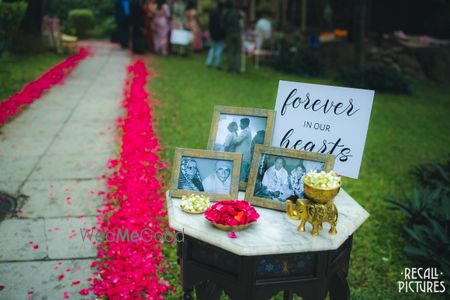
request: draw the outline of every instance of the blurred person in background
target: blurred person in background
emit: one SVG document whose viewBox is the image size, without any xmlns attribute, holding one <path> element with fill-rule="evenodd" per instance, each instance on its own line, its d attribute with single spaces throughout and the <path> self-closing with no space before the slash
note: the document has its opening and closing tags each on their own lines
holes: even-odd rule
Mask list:
<svg viewBox="0 0 450 300">
<path fill-rule="evenodd" d="M 170 9 L 168 5 L 165 0 L 156 0 L 157 7 L 153 19 L 153 26 L 152 28 L 154 44 L 154 50 L 157 54 L 168 55 L 168 43 L 170 28 L 169 23 L 170 13 Z"/>
<path fill-rule="evenodd" d="M 171 8 L 172 16 L 171 25 L 171 29 L 183 29 L 183 25 L 185 21 L 184 15 L 186 10 L 186 3 L 182 0 L 172 0 L 170 8 Z"/>
<path fill-rule="evenodd" d="M 148 49 L 152 52 L 154 51 L 154 47 L 153 26 L 153 20 L 156 9 L 156 4 L 154 0 L 148 0 L 146 4 L 144 5 L 145 15 L 145 36 L 147 43 Z"/>
<path fill-rule="evenodd" d="M 209 32 L 211 39 L 211 46 L 209 50 L 206 62 L 206 67 L 211 67 L 214 59 L 215 68 L 219 70 L 221 69 L 221 64 L 222 54 L 225 47 L 225 32 L 223 26 L 223 21 L 225 5 L 225 1 L 219 1 L 216 9 L 211 12 L 209 16 Z"/>
<path fill-rule="evenodd" d="M 145 38 L 145 19 L 146 17 L 144 9 L 144 5 L 143 0 L 131 0 L 131 4 L 130 8 L 131 14 L 132 36 L 132 47 L 133 53 L 138 54 L 144 54 L 147 50 L 147 46 Z"/>
<path fill-rule="evenodd" d="M 262 49 L 263 44 L 266 40 L 270 40 L 272 37 L 272 23 L 269 18 L 270 18 L 270 12 L 264 10 L 264 11 L 261 12 L 261 16 L 257 22 L 255 26 L 256 45 L 256 49 L 258 50 Z"/>
<path fill-rule="evenodd" d="M 226 50 L 228 62 L 228 71 L 234 73 L 239 73 L 240 71 L 241 60 L 242 44 L 242 40 L 241 15 L 234 2 L 234 1 L 228 0 L 226 4 L 226 9 L 224 13 L 223 26 L 225 30 L 225 40 Z"/>
<path fill-rule="evenodd" d="M 196 1 L 188 1 L 186 8 L 185 17 L 185 27 L 192 32 L 193 38 L 192 46 L 192 50 L 196 51 L 200 51 L 203 49 L 202 32 L 199 24 L 198 17 L 198 16 Z"/>
<path fill-rule="evenodd" d="M 117 25 L 118 35 L 119 41 L 122 48 L 128 48 L 129 40 L 130 5 L 129 0 L 115 0 L 115 17 Z"/>
</svg>

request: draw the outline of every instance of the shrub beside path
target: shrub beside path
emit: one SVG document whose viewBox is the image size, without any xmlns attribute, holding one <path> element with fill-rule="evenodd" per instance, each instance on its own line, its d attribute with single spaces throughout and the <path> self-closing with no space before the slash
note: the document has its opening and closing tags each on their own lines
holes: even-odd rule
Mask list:
<svg viewBox="0 0 450 300">
<path fill-rule="evenodd" d="M 108 159 L 114 156 L 115 119 L 121 114 L 120 102 L 123 96 L 122 89 L 130 59 L 127 53 L 107 43 L 91 43 L 91 48 L 94 56 L 83 61 L 65 81 L 64 85 L 54 87 L 12 121 L 0 129 L 0 190 L 19 197 L 18 211 L 0 222 L 0 299 L 42 299 L 82 298 L 78 291 L 91 286 L 87 279 L 92 276 L 90 265 L 97 255 L 95 239 L 83 241 L 81 230 L 95 226 L 97 210 L 100 206 L 104 181 L 97 178 L 104 174 Z"/>
</svg>

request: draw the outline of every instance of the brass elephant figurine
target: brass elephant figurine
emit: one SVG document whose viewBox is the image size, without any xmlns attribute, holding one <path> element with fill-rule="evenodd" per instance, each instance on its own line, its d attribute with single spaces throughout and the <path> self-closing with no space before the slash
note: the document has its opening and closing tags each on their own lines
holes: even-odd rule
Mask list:
<svg viewBox="0 0 450 300">
<path fill-rule="evenodd" d="M 311 233 L 314 236 L 318 235 L 319 231 L 322 230 L 322 222 L 328 222 L 331 226 L 329 233 L 333 235 L 337 234 L 336 226 L 338 217 L 338 213 L 336 207 L 332 201 L 331 201 L 326 204 L 320 204 L 301 201 L 302 200 L 298 199 L 294 209 L 292 201 L 287 200 L 287 213 L 289 217 L 294 220 L 301 220 L 301 222 L 297 229 L 299 231 L 304 232 L 306 223 L 307 222 L 311 223 L 313 227 Z"/>
</svg>

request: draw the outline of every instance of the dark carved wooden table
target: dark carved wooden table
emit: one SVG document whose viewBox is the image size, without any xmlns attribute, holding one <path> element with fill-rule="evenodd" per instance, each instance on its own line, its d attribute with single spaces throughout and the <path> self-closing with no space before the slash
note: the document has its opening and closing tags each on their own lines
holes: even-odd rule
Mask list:
<svg viewBox="0 0 450 300">
<path fill-rule="evenodd" d="M 334 236 L 328 234 L 328 224 L 317 237 L 312 237 L 310 233 L 311 227 L 306 226 L 306 232 L 300 233 L 296 231 L 297 223 L 287 218 L 284 213 L 257 207 L 261 217 L 258 222 L 242 232 L 237 232 L 238 239 L 230 239 L 225 232 L 216 229 L 206 222 L 203 216 L 186 214 L 179 209 L 179 200 L 167 197 L 170 226 L 176 230 L 184 233 L 184 241 L 178 243 L 178 255 L 181 268 L 181 279 L 185 299 L 191 299 L 194 288 L 198 299 L 212 300 L 219 299 L 222 290 L 233 300 L 251 300 L 268 299 L 281 291 L 284 291 L 284 299 L 292 299 L 295 292 L 305 300 L 324 299 L 329 291 L 331 299 L 342 300 L 349 299 L 350 293 L 347 279 L 353 232 L 368 218 L 368 213 L 342 190 L 335 200 L 339 213 L 338 234 Z"/>
</svg>

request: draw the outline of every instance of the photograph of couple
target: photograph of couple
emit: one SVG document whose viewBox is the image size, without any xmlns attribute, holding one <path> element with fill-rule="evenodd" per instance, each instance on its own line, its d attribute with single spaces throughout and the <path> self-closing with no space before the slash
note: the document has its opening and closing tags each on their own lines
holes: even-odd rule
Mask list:
<svg viewBox="0 0 450 300">
<path fill-rule="evenodd" d="M 241 115 L 221 114 L 219 119 L 216 138 L 214 144 L 214 150 L 219 151 L 243 153 L 240 177 L 240 181 L 247 182 L 254 148 L 256 144 L 264 144 L 265 131 L 267 123 L 267 118 L 265 117 L 245 116 Z"/>
<path fill-rule="evenodd" d="M 299 198 L 304 199 L 304 193 L 303 180 L 304 176 L 308 171 L 313 170 L 321 171 L 325 168 L 323 162 L 300 159 L 284 157 L 280 156 L 263 154 L 259 162 L 254 196 L 262 198 L 284 202 L 288 199 L 295 201 Z"/>
<path fill-rule="evenodd" d="M 233 162 L 226 160 L 218 160 L 202 158 L 183 157 L 181 161 L 179 178 L 178 183 L 178 190 L 185 190 L 197 192 L 203 192 L 228 195 L 231 191 L 231 181 L 233 166 Z"/>
</svg>

